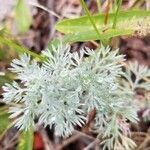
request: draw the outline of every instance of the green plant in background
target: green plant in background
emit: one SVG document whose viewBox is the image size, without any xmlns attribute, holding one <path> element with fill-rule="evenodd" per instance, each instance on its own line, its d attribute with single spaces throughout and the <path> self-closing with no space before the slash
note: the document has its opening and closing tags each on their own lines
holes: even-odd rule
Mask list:
<svg viewBox="0 0 150 150">
<path fill-rule="evenodd" d="M 32 22 L 32 16 L 30 12 L 29 6 L 27 4 L 25 0 L 17 0 L 17 2 L 15 8 L 15 19 L 18 31 L 22 33 L 26 32 L 26 30 L 27 32 Z"/>
<path fill-rule="evenodd" d="M 148 34 L 149 29 L 150 11 L 138 10 L 119 11 L 119 10 L 121 2 L 120 0 L 116 11 L 117 12 L 110 13 L 108 19 L 106 26 L 104 23 L 105 18 L 104 14 L 100 13 L 96 15 L 92 15 L 92 16 L 87 13 L 87 16 L 82 16 L 78 18 L 74 19 L 66 19 L 62 20 L 55 25 L 56 29 L 61 32 L 65 34 L 64 38 L 64 42 L 70 42 L 68 43 L 79 41 L 102 40 L 102 42 L 104 41 L 108 42 L 110 38 L 117 36 L 128 35 L 134 35 L 138 33 L 140 34 L 138 35 Z M 87 10 L 85 3 L 83 0 L 81 0 L 82 2 L 83 7 Z M 93 22 L 94 24 L 95 27 L 93 27 Z"/>
<path fill-rule="evenodd" d="M 15 37 L 12 36 L 7 30 L 8 29 L 2 28 L 0 31 L 0 43 L 2 46 L 6 46 L 10 49 L 12 49 L 16 51 L 18 53 L 26 53 L 30 55 L 39 60 L 45 59 L 43 57 L 38 54 L 35 53 L 31 51 L 27 48 L 18 42 L 15 38 Z"/>
</svg>

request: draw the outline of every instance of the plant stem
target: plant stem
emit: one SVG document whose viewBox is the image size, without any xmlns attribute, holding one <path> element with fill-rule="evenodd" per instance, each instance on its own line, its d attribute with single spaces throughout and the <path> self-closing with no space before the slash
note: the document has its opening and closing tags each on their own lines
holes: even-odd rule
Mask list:
<svg viewBox="0 0 150 150">
<path fill-rule="evenodd" d="M 122 0 L 118 0 L 118 4 L 117 8 L 114 19 L 112 28 L 115 29 L 117 24 L 117 19 L 118 15 L 122 2 Z"/>
<path fill-rule="evenodd" d="M 117 7 L 117 0 L 114 0 L 113 11 L 114 13 Z"/>
<path fill-rule="evenodd" d="M 139 0 L 141 1 L 137 0 L 136 0 L 131 7 L 132 9 L 135 8 L 136 9 L 140 7 L 141 4 L 142 6 L 142 2 L 143 3 L 147 0 Z"/>
<path fill-rule="evenodd" d="M 26 53 L 34 57 L 34 58 L 38 58 L 40 60 L 44 60 L 44 58 L 40 55 L 33 52 L 29 50 L 23 46 L 19 44 L 15 43 L 17 42 L 7 38 L 4 38 L 0 36 L 0 43 L 7 45 L 11 48 L 15 49 L 17 52 Z"/>
<path fill-rule="evenodd" d="M 100 0 L 96 0 L 98 9 L 98 12 L 101 12 L 101 7 Z"/>
<path fill-rule="evenodd" d="M 104 24 L 107 25 L 109 17 L 110 6 L 111 4 L 111 0 L 108 0 L 107 3 L 106 9 L 104 15 L 105 16 L 104 19 Z"/>
<path fill-rule="evenodd" d="M 80 2 L 82 6 L 90 21 L 93 26 L 93 27 L 95 30 L 99 38 L 102 42 L 103 43 L 105 43 L 101 36 L 101 35 L 97 27 L 96 26 L 96 25 L 93 19 L 92 18 L 92 17 L 84 1 L 85 0 L 80 0 Z"/>
</svg>

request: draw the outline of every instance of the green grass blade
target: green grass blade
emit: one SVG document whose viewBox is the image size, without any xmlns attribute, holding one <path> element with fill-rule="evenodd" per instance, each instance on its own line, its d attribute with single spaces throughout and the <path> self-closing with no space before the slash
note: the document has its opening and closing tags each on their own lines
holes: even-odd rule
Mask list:
<svg viewBox="0 0 150 150">
<path fill-rule="evenodd" d="M 66 43 L 81 42 L 89 41 L 94 40 L 99 40 L 99 36 L 93 31 L 95 30 L 89 30 L 87 31 L 74 33 L 65 35 L 63 38 L 64 42 Z M 125 35 L 128 35 L 133 34 L 133 31 L 129 29 L 130 30 L 114 29 L 110 29 L 105 32 L 100 34 L 101 38 L 102 38 L 107 41 L 107 39 L 109 39 L 113 37 Z"/>
<path fill-rule="evenodd" d="M 35 53 L 29 50 L 23 46 L 19 44 L 15 41 L 11 39 L 0 36 L 0 43 L 6 45 L 11 48 L 17 51 L 18 52 L 22 53 L 26 53 L 34 57 L 35 58 L 42 60 L 45 59 L 40 55 Z"/>
<path fill-rule="evenodd" d="M 2 106 L 0 108 L 0 138 L 3 133 L 3 131 L 4 133 L 6 128 L 7 130 L 7 128 L 10 124 L 11 122 L 10 121 L 8 111 L 7 113 L 8 110 L 4 108 L 6 107 Z"/>
<path fill-rule="evenodd" d="M 92 25 L 94 29 L 97 34 L 97 36 L 99 37 L 99 41 L 100 39 L 103 43 L 103 39 L 100 34 L 98 28 L 97 28 L 95 23 L 86 5 L 84 1 L 85 0 L 80 0 L 80 2 L 84 10 L 87 15 L 89 20 L 90 20 L 91 24 Z"/>
<path fill-rule="evenodd" d="M 17 0 L 17 3 L 15 9 L 15 19 L 17 27 L 19 31 L 20 32 L 24 33 L 25 32 L 28 30 L 32 22 L 32 16 L 30 12 L 29 6 L 27 4 L 25 0 Z"/>
<path fill-rule="evenodd" d="M 64 44 L 68 43 L 70 44 L 76 42 L 82 42 L 94 40 L 99 40 L 99 36 L 93 31 L 95 30 L 88 30 L 88 31 L 73 33 L 64 35 L 62 39 L 62 41 Z M 101 38 L 107 39 L 117 36 L 125 35 L 129 35 L 133 34 L 133 31 L 131 30 L 114 29 L 113 29 L 110 29 L 100 34 Z M 57 46 L 60 42 L 60 40 L 58 39 L 57 39 L 53 40 L 53 41 L 49 43 L 48 47 L 50 50 L 53 44 L 56 48 Z"/>
<path fill-rule="evenodd" d="M 33 148 L 33 129 L 28 129 L 27 131 L 23 131 L 21 135 L 20 140 L 18 145 L 17 150 L 32 150 Z"/>
<path fill-rule="evenodd" d="M 122 2 L 122 0 L 118 0 L 118 4 L 117 9 L 115 13 L 115 15 L 112 28 L 116 28 L 117 20 L 117 19 L 119 12 Z"/>
</svg>

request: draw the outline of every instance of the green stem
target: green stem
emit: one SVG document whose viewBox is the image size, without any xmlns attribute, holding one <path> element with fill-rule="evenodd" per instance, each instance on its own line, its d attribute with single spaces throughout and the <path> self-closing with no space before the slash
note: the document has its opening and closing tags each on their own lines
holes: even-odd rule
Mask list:
<svg viewBox="0 0 150 150">
<path fill-rule="evenodd" d="M 0 43 L 7 45 L 11 48 L 15 49 L 17 52 L 26 53 L 34 57 L 34 58 L 38 58 L 40 60 L 44 60 L 44 58 L 40 55 L 33 52 L 29 50 L 23 46 L 18 44 L 14 41 L 10 39 L 6 38 L 4 38 L 0 36 Z"/>
<path fill-rule="evenodd" d="M 85 0 L 80 0 L 80 2 L 82 6 L 90 21 L 97 34 L 99 38 L 102 42 L 103 43 L 105 43 L 101 36 L 101 35 L 98 29 L 95 24 L 94 20 L 93 20 L 91 15 L 84 1 Z"/>
<path fill-rule="evenodd" d="M 117 8 L 114 19 L 112 28 L 115 29 L 117 24 L 117 19 L 119 12 L 122 2 L 122 0 L 118 0 L 118 4 Z"/>
<path fill-rule="evenodd" d="M 117 0 L 114 0 L 113 11 L 114 13 L 117 8 Z"/>
</svg>

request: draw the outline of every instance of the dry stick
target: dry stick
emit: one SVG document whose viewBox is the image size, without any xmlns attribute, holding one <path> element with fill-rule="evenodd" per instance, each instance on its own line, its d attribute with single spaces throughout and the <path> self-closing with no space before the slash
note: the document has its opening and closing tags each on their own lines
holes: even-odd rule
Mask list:
<svg viewBox="0 0 150 150">
<path fill-rule="evenodd" d="M 48 137 L 46 132 L 44 128 L 43 127 L 40 131 L 40 133 L 42 137 L 44 143 L 45 149 L 46 150 L 55 150 L 55 149 L 52 143 Z"/>
<path fill-rule="evenodd" d="M 9 126 L 4 130 L 0 136 L 0 142 L 2 139 L 5 135 L 9 129 L 13 127 L 13 126 L 12 122 L 10 125 L 9 123 Z"/>
<path fill-rule="evenodd" d="M 98 134 L 94 141 L 90 143 L 87 147 L 86 147 L 82 150 L 89 150 L 93 147 L 96 147 L 98 143 L 99 144 L 100 143 L 100 139 L 99 139 L 101 134 Z"/>
<path fill-rule="evenodd" d="M 147 0 L 146 3 L 146 10 L 148 11 L 150 8 L 150 1 Z"/>
<path fill-rule="evenodd" d="M 129 9 L 135 4 L 137 0 L 132 0 L 128 2 L 127 9 Z"/>
<path fill-rule="evenodd" d="M 96 144 L 95 149 L 96 150 L 101 150 L 100 146 L 98 145 L 100 144 Z"/>
<path fill-rule="evenodd" d="M 55 15 L 54 17 L 51 13 L 49 16 L 50 22 L 51 32 L 50 30 L 49 38 L 50 40 L 53 39 L 53 38 L 55 34 L 55 26 L 54 28 L 56 20 Z M 48 1 L 47 4 L 48 2 L 49 9 L 53 11 L 54 9 L 54 1 Z M 47 42 L 47 44 L 48 44 L 48 43 Z"/>
<path fill-rule="evenodd" d="M 94 41 L 90 41 L 94 46 L 99 47 L 99 44 L 98 43 Z"/>
<path fill-rule="evenodd" d="M 92 140 L 95 140 L 95 138 L 91 136 L 77 130 L 75 130 L 74 133 L 79 134 L 82 136 L 83 136 Z"/>
<path fill-rule="evenodd" d="M 58 146 L 59 147 L 55 149 L 57 150 L 61 150 L 62 149 L 71 143 L 75 141 L 81 137 L 83 136 L 90 139 L 95 141 L 95 140 L 95 138 L 82 132 L 76 130 L 73 132 L 77 134 L 73 136 L 62 143 L 62 145 Z M 98 144 L 100 142 L 99 139 L 97 139 L 96 140 L 98 140 Z"/>
<path fill-rule="evenodd" d="M 97 145 L 101 142 L 100 141 L 97 137 L 96 139 L 93 137 L 84 133 L 77 130 L 76 130 L 73 132 L 80 134 L 80 135 L 90 139 L 93 140 L 95 140 L 85 148 L 82 150 L 87 150 L 93 147 L 94 145 L 95 147 L 96 148 L 94 149 L 99 150 L 99 146 Z"/>
<path fill-rule="evenodd" d="M 83 136 L 92 140 L 95 140 L 95 138 L 82 132 L 75 130 L 74 133 L 77 134 L 73 136 L 63 142 L 62 145 L 58 146 L 59 147 L 55 149 L 57 150 L 60 150 L 64 148 L 65 147 L 79 138 Z"/>
<path fill-rule="evenodd" d="M 12 137 L 13 138 L 9 140 L 9 143 L 7 143 L 6 147 L 3 148 L 3 150 L 7 150 L 13 147 L 17 141 L 16 140 L 14 144 L 14 140 L 19 136 L 19 132 L 18 132 Z"/>
<path fill-rule="evenodd" d="M 53 11 L 50 10 L 42 5 L 38 4 L 39 3 L 29 2 L 28 4 L 42 9 L 53 15 L 58 18 L 61 19 L 61 17 Z"/>
<path fill-rule="evenodd" d="M 144 132 L 131 132 L 131 135 L 134 135 L 132 136 L 137 135 L 146 136 L 148 134 Z"/>
<path fill-rule="evenodd" d="M 139 150 L 143 150 L 147 147 L 146 146 L 150 141 L 150 135 L 147 135 L 147 136 L 143 142 L 141 144 L 138 149 Z"/>
<path fill-rule="evenodd" d="M 99 143 L 100 143 L 100 140 L 96 138 L 93 142 L 91 142 L 88 146 L 83 149 L 84 150 L 89 150 L 94 147 Z"/>
<path fill-rule="evenodd" d="M 139 7 L 146 1 L 144 0 L 139 0 L 141 1 L 137 0 L 136 0 L 132 6 L 129 8 L 133 8 L 136 7 L 134 8 Z"/>
<path fill-rule="evenodd" d="M 100 0 L 96 0 L 97 4 L 97 7 L 100 14 L 101 11 L 101 4 Z"/>
<path fill-rule="evenodd" d="M 79 134 L 77 134 L 64 141 L 62 143 L 60 146 L 56 147 L 56 150 L 61 150 L 68 145 L 73 142 L 80 138 L 82 136 Z"/>
</svg>

